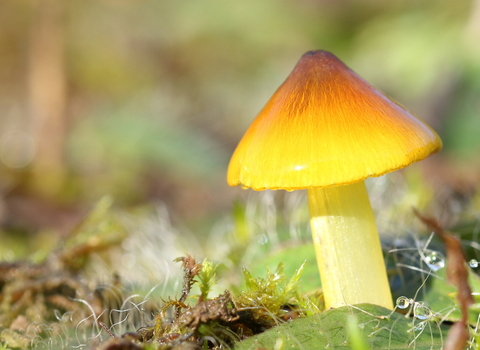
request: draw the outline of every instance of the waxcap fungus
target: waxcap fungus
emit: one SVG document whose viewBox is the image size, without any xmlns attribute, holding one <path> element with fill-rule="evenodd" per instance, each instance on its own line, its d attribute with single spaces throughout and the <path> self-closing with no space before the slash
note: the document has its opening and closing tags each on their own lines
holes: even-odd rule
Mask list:
<svg viewBox="0 0 480 350">
<path fill-rule="evenodd" d="M 382 94 L 350 69 L 333 54 L 319 50 L 305 53 L 292 72 L 267 103 L 250 126 L 234 152 L 228 169 L 227 180 L 230 186 L 241 185 L 255 190 L 274 189 L 290 190 L 343 185 L 362 181 L 368 177 L 377 176 L 405 167 L 414 162 L 419 161 L 440 150 L 442 146 L 440 138 L 429 126 L 417 119 L 405 109 Z"/>
</svg>

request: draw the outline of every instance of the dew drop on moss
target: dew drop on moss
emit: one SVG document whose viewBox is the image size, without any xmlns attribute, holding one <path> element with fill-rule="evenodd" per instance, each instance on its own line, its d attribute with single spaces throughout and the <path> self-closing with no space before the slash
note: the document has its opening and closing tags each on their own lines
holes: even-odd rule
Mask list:
<svg viewBox="0 0 480 350">
<path fill-rule="evenodd" d="M 268 241 L 268 236 L 265 234 L 260 234 L 257 238 L 257 242 L 262 245 L 267 243 Z"/>
<path fill-rule="evenodd" d="M 429 320 L 432 316 L 432 311 L 427 303 L 423 302 L 416 302 L 414 306 L 414 317 L 415 317 L 420 320 Z"/>
<path fill-rule="evenodd" d="M 409 307 L 411 303 L 411 299 L 408 298 L 404 296 L 401 296 L 397 298 L 396 302 L 396 306 L 400 309 L 405 309 Z"/>
<path fill-rule="evenodd" d="M 445 260 L 444 256 L 440 253 L 435 251 L 431 251 L 426 255 L 425 256 L 424 260 L 428 267 L 433 271 L 437 271 L 442 268 L 445 267 Z"/>
</svg>

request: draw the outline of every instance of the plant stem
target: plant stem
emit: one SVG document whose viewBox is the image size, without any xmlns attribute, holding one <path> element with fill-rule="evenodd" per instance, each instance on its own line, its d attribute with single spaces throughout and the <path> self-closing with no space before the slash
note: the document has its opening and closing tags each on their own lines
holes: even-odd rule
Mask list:
<svg viewBox="0 0 480 350">
<path fill-rule="evenodd" d="M 309 202 L 312 232 L 325 300 L 326 308 L 365 303 L 370 303 L 393 309 L 393 304 L 376 224 L 364 182 L 353 183 L 355 184 L 333 187 L 308 189 Z"/>
</svg>

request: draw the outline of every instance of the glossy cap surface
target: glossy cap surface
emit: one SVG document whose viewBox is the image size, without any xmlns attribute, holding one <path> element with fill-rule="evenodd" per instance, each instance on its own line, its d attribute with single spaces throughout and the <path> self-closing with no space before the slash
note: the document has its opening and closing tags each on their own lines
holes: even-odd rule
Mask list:
<svg viewBox="0 0 480 350">
<path fill-rule="evenodd" d="M 292 72 L 267 103 L 250 126 L 234 152 L 228 170 L 227 181 L 230 186 L 240 185 L 257 190 L 272 189 L 283 189 L 290 190 L 314 187 L 325 187 L 353 183 L 372 176 L 379 176 L 416 162 L 441 149 L 442 145 L 440 138 L 429 126 L 417 119 L 406 110 L 386 97 L 365 81 L 331 53 L 323 51 L 311 51 L 304 54 Z"/>
</svg>

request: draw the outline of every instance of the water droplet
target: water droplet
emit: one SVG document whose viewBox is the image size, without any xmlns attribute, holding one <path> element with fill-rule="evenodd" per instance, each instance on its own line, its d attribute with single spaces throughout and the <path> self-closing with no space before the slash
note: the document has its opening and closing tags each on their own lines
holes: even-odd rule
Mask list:
<svg viewBox="0 0 480 350">
<path fill-rule="evenodd" d="M 442 268 L 445 267 L 445 257 L 441 253 L 434 251 L 429 251 L 425 256 L 424 260 L 428 267 L 433 271 L 437 271 Z"/>
<path fill-rule="evenodd" d="M 419 331 L 423 331 L 426 325 L 426 322 L 421 322 L 419 323 L 414 326 L 414 330 Z"/>
<path fill-rule="evenodd" d="M 284 343 L 282 338 L 277 338 L 273 349 L 276 350 L 280 350 L 284 349 Z"/>
<path fill-rule="evenodd" d="M 404 296 L 400 296 L 396 301 L 396 306 L 400 309 L 405 309 L 409 307 L 411 305 L 412 301 L 412 300 Z"/>
<path fill-rule="evenodd" d="M 420 320 L 429 320 L 432 316 L 432 311 L 429 306 L 426 302 L 415 302 L 414 307 L 414 317 L 415 317 Z"/>
<path fill-rule="evenodd" d="M 469 266 L 472 268 L 477 268 L 479 266 L 479 262 L 475 259 L 473 259 L 469 261 Z"/>
<path fill-rule="evenodd" d="M 260 234 L 257 238 L 257 242 L 262 245 L 267 243 L 268 241 L 268 236 L 265 234 Z"/>
<path fill-rule="evenodd" d="M 8 166 L 14 168 L 22 168 L 31 163 L 34 158 L 36 151 L 36 146 L 33 137 L 27 133 L 19 130 L 13 130 L 6 133 L 0 138 L 0 161 L 1 161 Z"/>
</svg>

